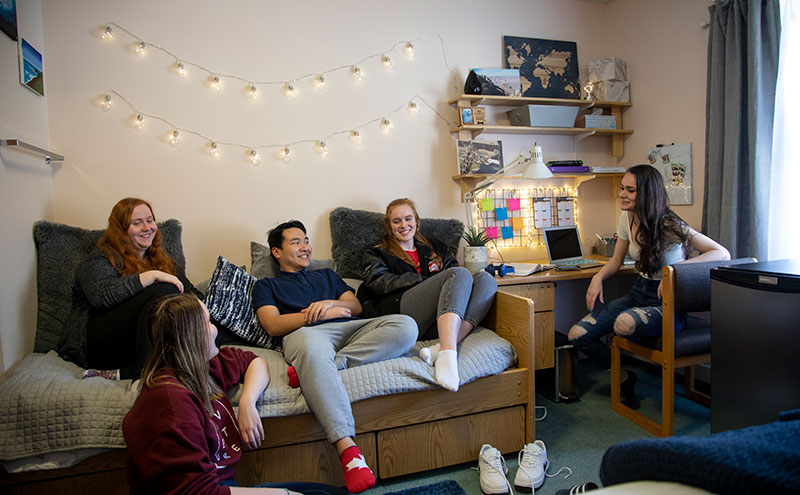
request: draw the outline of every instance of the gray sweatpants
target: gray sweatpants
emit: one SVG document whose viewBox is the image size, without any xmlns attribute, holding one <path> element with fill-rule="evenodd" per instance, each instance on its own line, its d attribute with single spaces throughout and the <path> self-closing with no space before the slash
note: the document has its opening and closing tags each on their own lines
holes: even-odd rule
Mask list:
<svg viewBox="0 0 800 495">
<path fill-rule="evenodd" d="M 301 327 L 283 337 L 285 360 L 295 367 L 304 396 L 311 410 L 324 429 L 329 441 L 333 443 L 345 437 L 355 437 L 355 425 L 349 398 L 339 375 L 338 370 L 402 356 L 412 348 L 416 340 L 418 332 L 416 324 L 411 317 L 396 314 L 376 318 L 353 320 Z"/>
</svg>

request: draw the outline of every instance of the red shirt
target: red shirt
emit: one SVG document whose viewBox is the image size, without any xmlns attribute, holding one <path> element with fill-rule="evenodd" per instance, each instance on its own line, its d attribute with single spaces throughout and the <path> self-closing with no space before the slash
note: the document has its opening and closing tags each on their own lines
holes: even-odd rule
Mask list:
<svg viewBox="0 0 800 495">
<path fill-rule="evenodd" d="M 230 494 L 230 488 L 217 486 L 221 480 L 234 479 L 236 462 L 240 461 L 242 448 L 238 423 L 231 404 L 226 395 L 212 402 L 214 414 L 209 416 L 198 397 L 178 383 L 170 371 L 165 370 L 164 374 L 169 380 L 167 384 L 153 388 L 145 387 L 124 419 L 122 427 L 127 446 L 129 477 L 132 494 Z M 210 375 L 223 391 L 242 381 L 248 366 L 257 356 L 251 352 L 224 346 L 217 356 L 210 361 Z"/>
<path fill-rule="evenodd" d="M 412 251 L 404 251 L 408 254 L 412 260 L 417 273 L 421 273 L 421 270 L 418 251 L 416 249 Z"/>
</svg>

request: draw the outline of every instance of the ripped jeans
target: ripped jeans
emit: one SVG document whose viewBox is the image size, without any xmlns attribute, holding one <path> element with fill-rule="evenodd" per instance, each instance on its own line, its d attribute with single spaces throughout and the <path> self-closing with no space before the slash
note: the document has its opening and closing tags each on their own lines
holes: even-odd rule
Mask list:
<svg viewBox="0 0 800 495">
<path fill-rule="evenodd" d="M 587 332 L 575 339 L 570 339 L 570 343 L 606 369 L 611 368 L 611 357 L 609 347 L 600 339 L 612 332 L 636 343 L 645 337 L 660 335 L 662 326 L 662 303 L 657 292 L 660 281 L 648 279 L 639 276 L 630 291 L 625 295 L 607 304 L 601 304 L 598 298 L 594 310 L 574 325 L 584 328 Z M 676 314 L 675 328 L 676 332 L 686 327 L 687 313 Z M 632 328 L 616 320 L 623 314 L 631 316 L 636 325 Z"/>
</svg>

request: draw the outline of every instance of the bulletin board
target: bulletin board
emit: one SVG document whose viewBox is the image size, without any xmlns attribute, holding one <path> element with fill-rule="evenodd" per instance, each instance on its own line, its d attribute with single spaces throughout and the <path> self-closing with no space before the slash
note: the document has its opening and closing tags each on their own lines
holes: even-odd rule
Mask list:
<svg viewBox="0 0 800 495">
<path fill-rule="evenodd" d="M 529 189 L 489 189 L 477 198 L 474 204 L 474 218 L 476 227 L 480 230 L 485 230 L 486 236 L 496 242 L 498 247 L 543 245 L 542 228 L 553 226 L 573 225 L 577 223 L 576 205 L 577 201 L 577 190 L 572 188 L 531 188 Z"/>
</svg>

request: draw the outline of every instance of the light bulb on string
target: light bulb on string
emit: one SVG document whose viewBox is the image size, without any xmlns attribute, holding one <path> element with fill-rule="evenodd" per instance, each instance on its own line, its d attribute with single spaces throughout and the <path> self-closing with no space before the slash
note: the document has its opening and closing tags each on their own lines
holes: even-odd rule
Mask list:
<svg viewBox="0 0 800 495">
<path fill-rule="evenodd" d="M 282 161 L 287 164 L 291 162 L 291 151 L 289 147 L 285 145 L 279 153 L 279 156 Z"/>
<path fill-rule="evenodd" d="M 249 83 L 249 84 L 247 88 L 248 95 L 254 100 L 258 100 L 260 96 L 258 88 L 252 83 Z"/>
<path fill-rule="evenodd" d="M 111 94 L 107 93 L 101 98 L 100 105 L 103 111 L 110 111 L 113 105 L 113 102 Z"/>
<path fill-rule="evenodd" d="M 350 68 L 351 75 L 354 79 L 358 80 L 362 80 L 363 78 L 363 72 L 361 68 L 355 65 Z"/>
<path fill-rule="evenodd" d="M 209 86 L 212 90 L 216 91 L 220 91 L 222 86 L 222 81 L 218 75 L 214 74 L 213 75 L 209 77 Z"/>
<path fill-rule="evenodd" d="M 110 24 L 105 26 L 103 33 L 101 34 L 101 38 L 105 40 L 112 40 L 114 37 L 112 26 Z"/>
<path fill-rule="evenodd" d="M 326 80 L 323 74 L 318 74 L 314 79 L 314 85 L 317 89 L 321 89 L 325 87 L 326 83 Z"/>
<path fill-rule="evenodd" d="M 362 142 L 362 137 L 359 131 L 357 130 L 352 130 L 349 135 L 350 138 L 354 143 L 359 144 Z"/>
<path fill-rule="evenodd" d="M 285 94 L 290 97 L 295 97 L 297 94 L 297 90 L 293 83 L 289 82 L 286 82 L 283 88 Z"/>
<path fill-rule="evenodd" d="M 177 146 L 179 142 L 179 132 L 177 129 L 173 129 L 169 135 L 169 143 L 173 146 Z"/>
<path fill-rule="evenodd" d="M 252 148 L 251 148 L 248 153 L 248 157 L 252 164 L 257 164 L 260 162 L 261 158 L 256 149 Z"/>
<path fill-rule="evenodd" d="M 208 151 L 210 156 L 214 159 L 216 159 L 220 156 L 218 144 L 216 142 L 212 141 L 208 144 L 209 149 Z"/>
<path fill-rule="evenodd" d="M 135 126 L 136 130 L 142 130 L 144 125 L 144 116 L 140 113 L 136 115 L 135 122 Z"/>
<path fill-rule="evenodd" d="M 410 42 L 407 42 L 404 48 L 404 50 L 406 54 L 409 58 L 413 58 L 415 55 L 415 48 L 412 42 L 408 41 Z"/>
<path fill-rule="evenodd" d="M 180 61 L 176 61 L 175 66 L 175 70 L 178 76 L 182 78 L 184 78 L 187 76 L 187 72 L 185 67 L 183 63 Z"/>
<path fill-rule="evenodd" d="M 412 100 L 408 103 L 407 108 L 410 114 L 417 114 L 419 111 L 419 107 L 417 103 Z"/>
<path fill-rule="evenodd" d="M 387 118 L 383 118 L 381 121 L 381 127 L 384 133 L 386 133 L 390 132 L 390 131 L 393 126 L 392 122 Z"/>
<path fill-rule="evenodd" d="M 315 147 L 317 152 L 321 154 L 325 158 L 328 154 L 328 148 L 326 143 L 324 140 L 320 140 L 315 143 Z"/>
<path fill-rule="evenodd" d="M 388 56 L 384 54 L 385 55 L 381 55 L 381 59 L 384 66 L 388 69 L 393 69 L 394 67 L 394 63 L 392 59 Z"/>
<path fill-rule="evenodd" d="M 142 56 L 146 54 L 147 45 L 144 41 L 140 41 L 136 46 L 135 50 L 137 55 Z"/>
</svg>

